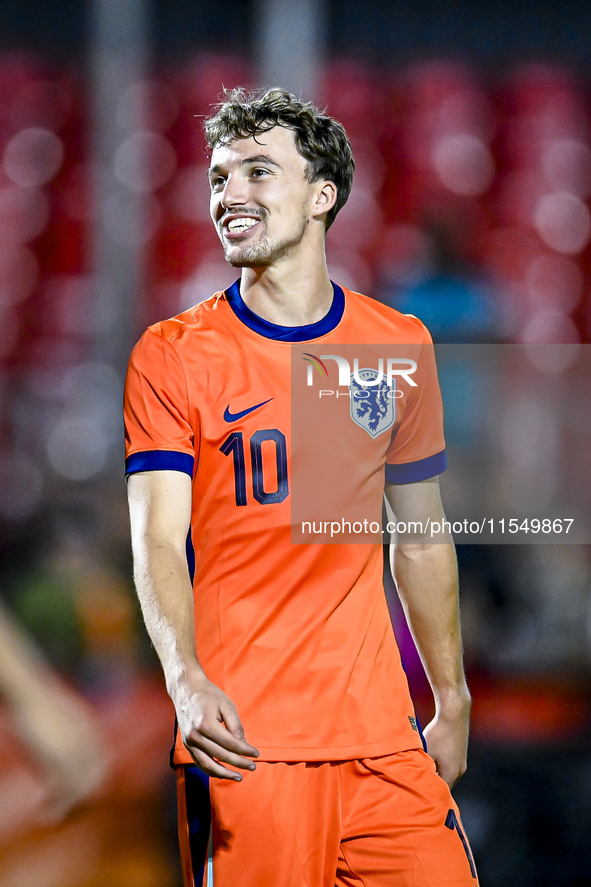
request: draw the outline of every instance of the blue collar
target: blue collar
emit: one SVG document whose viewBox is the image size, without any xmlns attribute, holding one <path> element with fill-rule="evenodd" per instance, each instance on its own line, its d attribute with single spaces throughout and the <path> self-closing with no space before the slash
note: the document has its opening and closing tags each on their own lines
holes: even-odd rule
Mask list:
<svg viewBox="0 0 591 887">
<path fill-rule="evenodd" d="M 240 280 L 236 280 L 225 292 L 227 299 L 234 313 L 244 324 L 260 335 L 270 339 L 288 342 L 299 342 L 310 341 L 321 337 L 332 331 L 338 324 L 343 316 L 345 304 L 345 297 L 342 288 L 332 282 L 334 297 L 328 313 L 320 320 L 311 324 L 299 326 L 283 326 L 272 323 L 255 314 L 243 301 L 240 292 Z"/>
</svg>

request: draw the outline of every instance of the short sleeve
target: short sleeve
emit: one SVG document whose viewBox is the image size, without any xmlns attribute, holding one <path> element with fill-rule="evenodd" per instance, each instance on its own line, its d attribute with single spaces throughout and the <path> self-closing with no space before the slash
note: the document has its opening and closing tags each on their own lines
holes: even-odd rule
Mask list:
<svg viewBox="0 0 591 887">
<path fill-rule="evenodd" d="M 195 431 L 190 422 L 187 383 L 182 362 L 173 345 L 162 336 L 151 330 L 147 331 L 132 352 L 125 383 L 124 412 L 126 456 L 126 475 L 140 471 L 161 470 L 178 470 L 192 476 L 195 462 Z"/>
<path fill-rule="evenodd" d="M 416 382 L 416 387 L 412 387 L 399 425 L 388 450 L 386 462 L 386 481 L 390 483 L 414 483 L 440 474 L 447 466 L 443 428 L 443 408 L 433 344 L 427 329 L 423 327 L 424 339 L 417 362 L 417 370 L 413 377 Z"/>
</svg>

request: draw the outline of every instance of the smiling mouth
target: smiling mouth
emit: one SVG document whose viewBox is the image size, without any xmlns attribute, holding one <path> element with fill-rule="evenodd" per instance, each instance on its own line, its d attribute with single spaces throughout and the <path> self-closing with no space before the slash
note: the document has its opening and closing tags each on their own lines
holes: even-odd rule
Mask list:
<svg viewBox="0 0 591 887">
<path fill-rule="evenodd" d="M 250 218 L 243 217 L 232 219 L 224 226 L 229 234 L 238 234 L 243 233 L 257 224 L 260 220 L 256 218 L 248 217 Z"/>
</svg>

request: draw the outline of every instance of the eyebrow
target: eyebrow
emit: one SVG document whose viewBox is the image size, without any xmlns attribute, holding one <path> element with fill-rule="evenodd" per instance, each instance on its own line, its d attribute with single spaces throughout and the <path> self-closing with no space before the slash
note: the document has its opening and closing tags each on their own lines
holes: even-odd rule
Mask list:
<svg viewBox="0 0 591 887">
<path fill-rule="evenodd" d="M 240 161 L 239 165 L 242 166 L 248 165 L 252 163 L 264 163 L 275 167 L 281 169 L 280 165 L 267 155 L 261 154 L 253 155 Z M 216 164 L 208 169 L 208 174 L 210 177 L 224 169 L 223 164 Z"/>
</svg>

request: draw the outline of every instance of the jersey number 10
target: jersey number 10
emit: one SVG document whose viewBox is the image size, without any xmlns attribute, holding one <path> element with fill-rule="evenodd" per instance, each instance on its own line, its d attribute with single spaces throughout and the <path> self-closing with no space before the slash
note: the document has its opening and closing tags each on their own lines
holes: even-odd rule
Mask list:
<svg viewBox="0 0 591 887">
<path fill-rule="evenodd" d="M 258 430 L 250 437 L 250 451 L 252 471 L 252 489 L 255 500 L 262 504 L 275 504 L 284 501 L 289 493 L 286 438 L 278 429 Z M 240 506 L 247 505 L 245 450 L 242 432 L 233 432 L 225 440 L 219 449 L 226 456 L 232 454 L 233 458 L 236 505 Z M 265 491 L 263 468 L 262 445 L 266 440 L 275 443 L 277 486 L 275 491 Z"/>
</svg>

